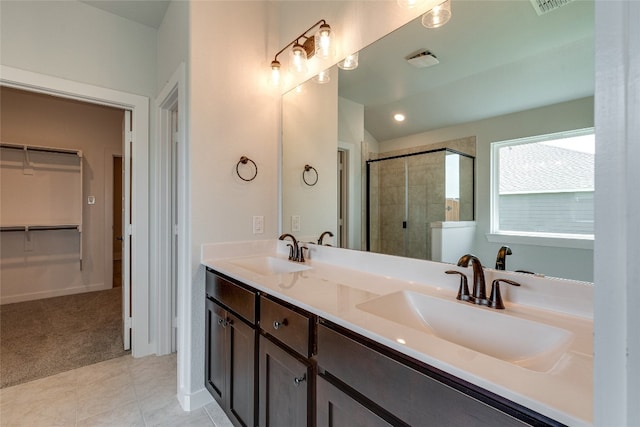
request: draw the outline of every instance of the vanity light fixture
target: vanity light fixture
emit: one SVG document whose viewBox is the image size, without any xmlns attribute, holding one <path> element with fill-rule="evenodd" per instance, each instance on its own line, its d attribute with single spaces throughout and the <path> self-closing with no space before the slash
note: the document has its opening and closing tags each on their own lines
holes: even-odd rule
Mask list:
<svg viewBox="0 0 640 427">
<path fill-rule="evenodd" d="M 307 69 L 307 54 L 303 46 L 296 41 L 292 48 L 290 52 L 290 69 L 295 73 L 302 74 L 306 73 Z"/>
<path fill-rule="evenodd" d="M 281 64 L 277 57 L 291 46 L 290 57 L 290 67 L 291 71 L 304 74 L 307 70 L 307 61 L 315 55 L 322 58 L 326 58 L 330 57 L 333 43 L 333 36 L 331 26 L 323 19 L 316 23 L 289 43 L 275 55 L 274 59 L 271 63 L 271 83 L 277 86 L 280 82 L 280 78 Z M 306 35 L 312 30 L 318 26 L 318 30 L 315 35 Z"/>
<path fill-rule="evenodd" d="M 330 69 L 328 69 L 322 71 L 316 75 L 313 79 L 316 83 L 320 84 L 324 84 L 329 82 L 331 78 L 330 73 Z"/>
<path fill-rule="evenodd" d="M 357 68 L 358 66 L 358 52 L 356 52 L 356 53 L 349 55 L 343 60 L 339 62 L 337 64 L 340 69 L 347 70 L 353 70 Z"/>
<path fill-rule="evenodd" d="M 422 25 L 429 29 L 438 28 L 444 25 L 450 20 L 451 16 L 451 0 L 445 0 L 445 1 L 436 6 L 427 12 L 422 16 Z"/>
<path fill-rule="evenodd" d="M 420 6 L 424 4 L 426 0 L 397 0 L 397 4 L 401 7 L 407 9 L 412 9 Z"/>
</svg>

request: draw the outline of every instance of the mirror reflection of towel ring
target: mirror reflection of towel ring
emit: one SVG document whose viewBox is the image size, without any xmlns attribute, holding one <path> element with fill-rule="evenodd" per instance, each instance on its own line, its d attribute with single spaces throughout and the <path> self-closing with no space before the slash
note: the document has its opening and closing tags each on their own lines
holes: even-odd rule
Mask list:
<svg viewBox="0 0 640 427">
<path fill-rule="evenodd" d="M 303 181 L 309 186 L 313 186 L 317 183 L 319 176 L 317 170 L 312 166 L 308 164 L 304 166 L 304 170 L 302 174 Z M 312 182 L 307 180 L 307 172 L 311 171 L 312 169 L 315 174 L 315 178 Z"/>
<path fill-rule="evenodd" d="M 254 180 L 257 176 L 258 170 L 256 163 L 252 160 L 245 156 L 242 156 L 236 166 L 236 172 L 240 179 L 247 182 Z M 246 165 L 249 161 L 253 166 L 255 170 L 251 178 L 246 178 L 241 175 L 239 171 L 239 167 L 241 163 L 242 164 Z"/>
</svg>

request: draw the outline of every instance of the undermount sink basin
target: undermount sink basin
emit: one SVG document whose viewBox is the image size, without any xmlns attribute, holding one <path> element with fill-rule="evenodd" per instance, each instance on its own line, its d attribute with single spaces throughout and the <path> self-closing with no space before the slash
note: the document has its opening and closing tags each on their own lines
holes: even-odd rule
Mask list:
<svg viewBox="0 0 640 427">
<path fill-rule="evenodd" d="M 263 256 L 259 257 L 244 258 L 230 261 L 230 263 L 251 271 L 261 275 L 268 275 L 297 272 L 311 269 L 312 268 L 301 263 L 294 262 L 279 258 L 267 256 Z"/>
<path fill-rule="evenodd" d="M 533 321 L 507 315 L 495 310 L 472 305 L 454 300 L 450 301 L 410 291 L 401 291 L 374 299 L 358 305 L 357 308 L 383 318 L 430 334 L 442 339 L 490 356 L 531 370 L 545 372 L 551 369 L 566 351 L 573 340 L 573 332 Z"/>
</svg>

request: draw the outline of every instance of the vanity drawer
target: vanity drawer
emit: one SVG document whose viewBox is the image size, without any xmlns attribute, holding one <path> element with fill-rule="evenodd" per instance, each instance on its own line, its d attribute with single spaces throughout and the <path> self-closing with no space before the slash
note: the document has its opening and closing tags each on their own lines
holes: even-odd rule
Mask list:
<svg viewBox="0 0 640 427">
<path fill-rule="evenodd" d="M 211 269 L 207 268 L 206 275 L 206 291 L 207 297 L 217 300 L 245 320 L 252 324 L 256 324 L 256 293 L 226 279 L 217 274 Z"/>
<path fill-rule="evenodd" d="M 298 353 L 305 357 L 310 357 L 311 353 L 311 333 L 313 322 L 310 315 L 306 315 L 298 312 L 284 305 L 270 299 L 260 296 L 260 328 L 267 334 L 275 338 Z"/>
</svg>

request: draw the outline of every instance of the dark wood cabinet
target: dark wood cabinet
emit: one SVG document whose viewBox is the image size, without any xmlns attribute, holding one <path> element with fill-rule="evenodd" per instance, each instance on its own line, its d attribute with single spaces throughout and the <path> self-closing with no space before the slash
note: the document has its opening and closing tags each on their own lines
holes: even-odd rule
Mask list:
<svg viewBox="0 0 640 427">
<path fill-rule="evenodd" d="M 372 343 L 367 343 L 355 334 L 319 324 L 318 331 L 318 352 L 317 356 L 318 368 L 322 373 L 336 379 L 348 393 L 361 396 L 371 403 L 368 407 L 400 420 L 396 425 L 474 426 L 516 427 L 526 425 L 519 417 L 527 418 L 528 414 L 519 411 L 514 403 L 506 404 L 507 400 L 497 400 L 498 396 L 491 396 L 488 392 L 475 389 L 469 384 L 426 365 L 400 359 L 399 354 L 394 354 L 383 347 Z M 546 424 L 530 417 L 528 421 L 538 425 Z M 332 424 L 319 424 L 319 427 L 328 426 Z"/>
<path fill-rule="evenodd" d="M 227 381 L 226 366 L 227 341 L 226 336 L 226 332 L 222 324 L 226 317 L 226 311 L 219 305 L 207 298 L 206 301 L 206 337 L 205 386 L 220 405 L 224 407 L 224 398 L 226 398 Z"/>
<path fill-rule="evenodd" d="M 317 384 L 316 388 L 317 398 L 316 397 L 317 426 L 346 427 L 392 427 L 400 424 L 386 421 L 383 417 L 377 414 L 367 405 L 357 400 L 353 397 L 335 386 L 323 377 L 319 375 L 317 378 Z"/>
<path fill-rule="evenodd" d="M 261 334 L 259 356 L 260 362 L 259 423 L 259 427 L 304 427 L 313 425 L 310 408 L 314 381 L 312 366 L 306 361 L 293 355 Z"/>
<path fill-rule="evenodd" d="M 206 345 L 205 386 L 225 411 L 235 426 L 286 427 L 370 427 L 435 425 L 440 426 L 483 426 L 560 425 L 554 420 L 381 344 L 270 295 L 265 294 L 207 268 L 206 279 Z"/>
<path fill-rule="evenodd" d="M 231 311 L 234 307 L 223 306 L 218 300 L 214 299 L 216 295 L 211 286 L 207 286 L 208 293 L 206 301 L 206 338 L 205 385 L 214 398 L 225 411 L 235 426 L 256 426 L 256 392 L 255 388 L 257 365 L 256 367 L 257 329 L 245 319 Z M 208 281 L 220 283 L 223 279 L 218 276 L 208 277 Z M 230 289 L 227 285 L 234 285 L 230 282 L 226 282 L 223 287 Z M 240 305 L 241 310 L 248 304 Z"/>
</svg>

